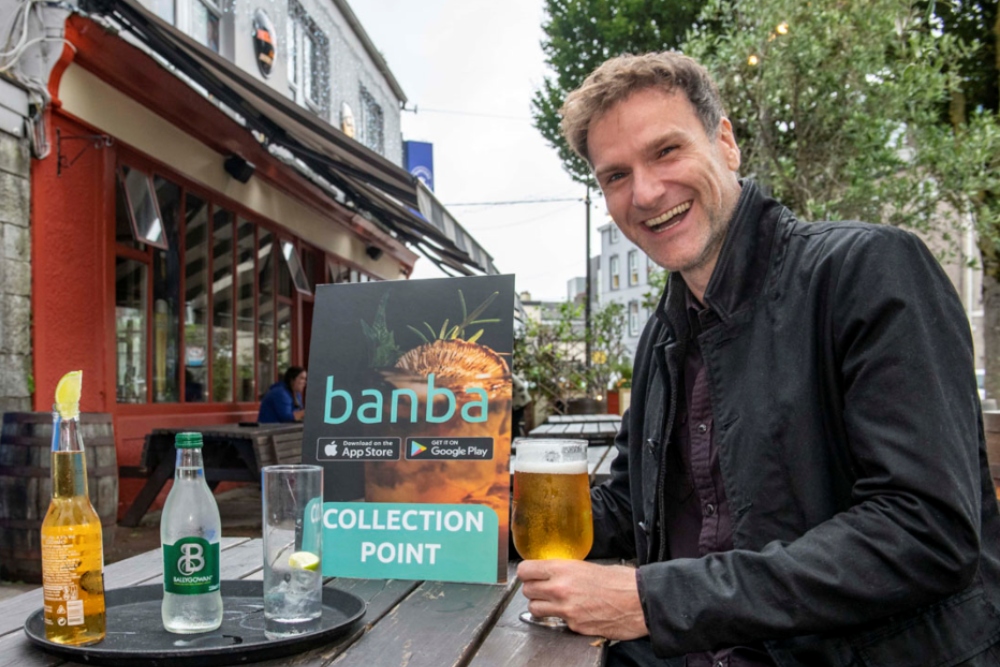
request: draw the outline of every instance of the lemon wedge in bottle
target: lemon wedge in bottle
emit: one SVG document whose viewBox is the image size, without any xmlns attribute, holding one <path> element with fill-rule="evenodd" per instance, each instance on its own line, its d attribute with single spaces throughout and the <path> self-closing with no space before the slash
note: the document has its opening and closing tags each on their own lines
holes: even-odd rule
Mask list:
<svg viewBox="0 0 1000 667">
<path fill-rule="evenodd" d="M 78 370 L 66 373 L 58 382 L 55 394 L 55 406 L 60 415 L 64 419 L 69 419 L 79 417 L 79 406 L 82 388 L 82 371 Z"/>
<path fill-rule="evenodd" d="M 316 555 L 310 552 L 304 551 L 298 551 L 290 555 L 289 560 L 289 566 L 294 569 L 317 571 L 320 564 L 320 558 Z"/>
</svg>

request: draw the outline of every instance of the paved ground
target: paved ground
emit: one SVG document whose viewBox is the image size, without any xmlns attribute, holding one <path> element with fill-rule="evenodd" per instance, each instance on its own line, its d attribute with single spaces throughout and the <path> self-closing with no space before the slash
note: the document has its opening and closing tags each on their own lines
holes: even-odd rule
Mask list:
<svg viewBox="0 0 1000 667">
<path fill-rule="evenodd" d="M 224 536 L 229 537 L 261 537 L 261 498 L 259 486 L 251 484 L 247 484 L 217 494 Z M 105 563 L 109 564 L 160 547 L 159 532 L 160 510 L 148 512 L 137 528 L 116 527 L 114 543 L 105 554 Z M 15 582 L 0 581 L 0 600 L 15 596 L 38 587 L 38 585 Z"/>
</svg>

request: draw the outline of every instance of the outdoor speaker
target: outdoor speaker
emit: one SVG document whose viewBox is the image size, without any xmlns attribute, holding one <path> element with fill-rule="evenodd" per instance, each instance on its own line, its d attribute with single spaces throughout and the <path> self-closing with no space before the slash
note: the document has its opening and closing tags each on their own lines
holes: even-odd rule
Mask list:
<svg viewBox="0 0 1000 667">
<path fill-rule="evenodd" d="M 247 183 L 255 172 L 255 165 L 249 162 L 237 155 L 230 155 L 224 162 L 225 171 L 234 178 L 242 183 Z"/>
<path fill-rule="evenodd" d="M 368 245 L 366 248 L 366 253 L 371 259 L 376 260 L 380 259 L 383 253 L 382 249 L 373 245 Z"/>
</svg>

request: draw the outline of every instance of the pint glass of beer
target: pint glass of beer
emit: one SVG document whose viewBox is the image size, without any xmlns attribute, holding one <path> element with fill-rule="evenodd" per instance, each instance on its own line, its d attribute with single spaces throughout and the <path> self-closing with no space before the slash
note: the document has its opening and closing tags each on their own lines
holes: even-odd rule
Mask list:
<svg viewBox="0 0 1000 667">
<path fill-rule="evenodd" d="M 526 559 L 584 559 L 590 550 L 593 542 L 593 524 L 587 466 L 587 440 L 520 438 L 514 441 L 515 454 L 511 527 L 514 543 L 521 556 Z M 552 627 L 566 627 L 565 622 L 558 618 L 538 618 L 525 611 L 520 617 L 525 622 Z"/>
</svg>

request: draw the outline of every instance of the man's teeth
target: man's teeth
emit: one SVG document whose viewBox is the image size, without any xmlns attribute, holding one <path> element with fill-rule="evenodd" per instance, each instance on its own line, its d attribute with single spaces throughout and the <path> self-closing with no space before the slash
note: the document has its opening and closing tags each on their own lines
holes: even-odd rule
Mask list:
<svg viewBox="0 0 1000 667">
<path fill-rule="evenodd" d="M 646 221 L 646 226 L 652 228 L 660 225 L 668 221 L 672 218 L 685 212 L 691 207 L 691 202 L 689 201 L 676 206 L 656 218 Z"/>
</svg>

